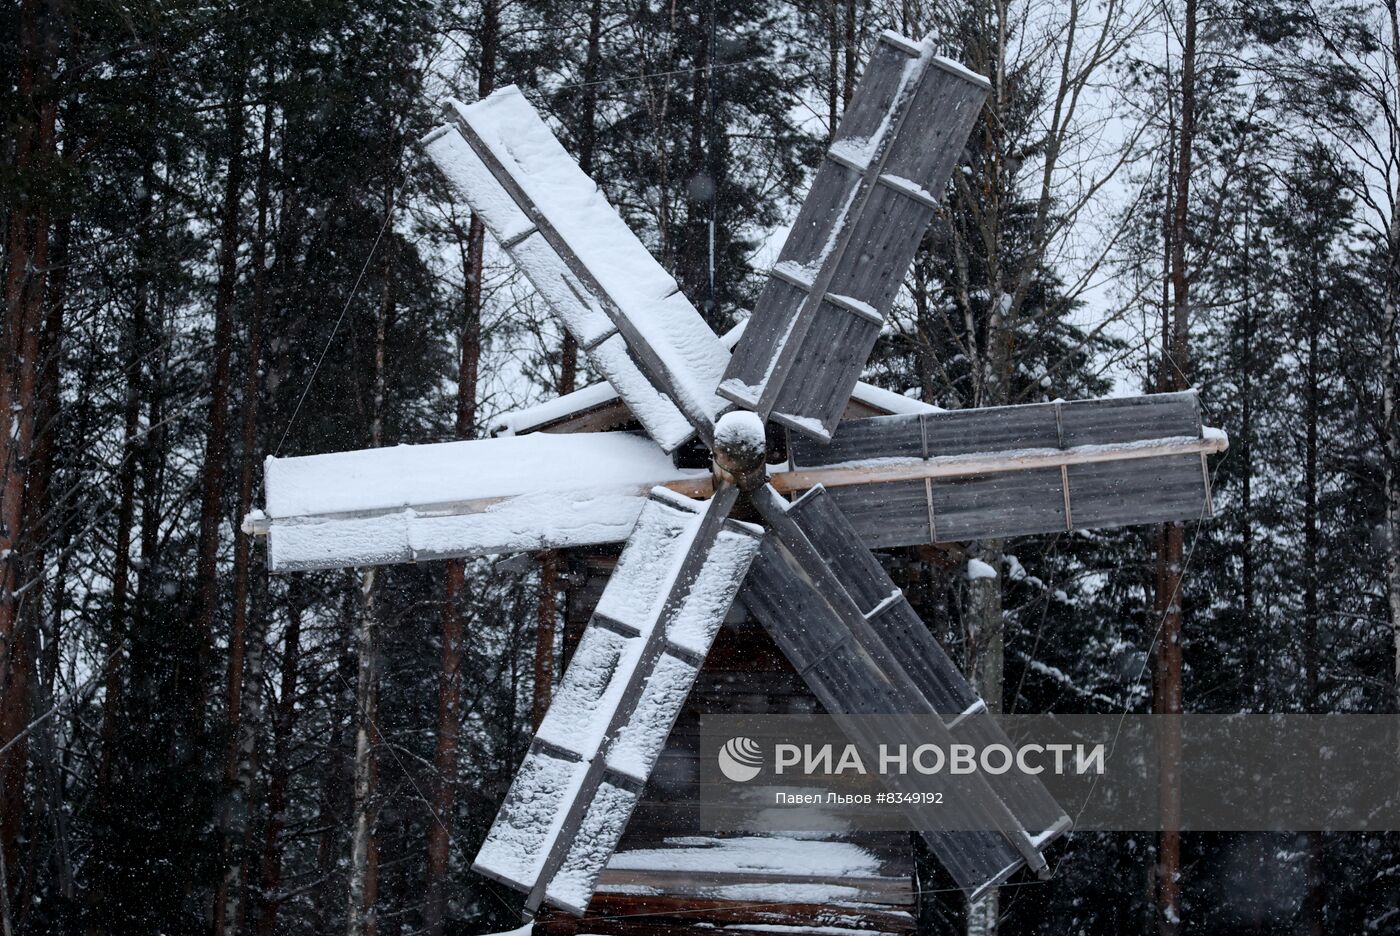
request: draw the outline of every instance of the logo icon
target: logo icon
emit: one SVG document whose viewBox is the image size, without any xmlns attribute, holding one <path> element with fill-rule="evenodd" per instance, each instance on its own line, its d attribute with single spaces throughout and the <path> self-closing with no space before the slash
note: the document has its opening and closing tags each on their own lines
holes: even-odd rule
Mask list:
<svg viewBox="0 0 1400 936">
<path fill-rule="evenodd" d="M 760 745 L 751 739 L 742 736 L 730 739 L 721 749 L 717 758 L 720 769 L 726 778 L 735 782 L 747 782 L 756 777 L 761 771 L 762 758 Z"/>
</svg>

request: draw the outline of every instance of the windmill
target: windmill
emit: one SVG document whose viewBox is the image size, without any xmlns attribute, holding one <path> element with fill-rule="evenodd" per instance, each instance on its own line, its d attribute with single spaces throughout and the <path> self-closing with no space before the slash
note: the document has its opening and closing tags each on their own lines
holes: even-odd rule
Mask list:
<svg viewBox="0 0 1400 936">
<path fill-rule="evenodd" d="M 525 894 L 527 915 L 545 904 L 583 914 L 731 604 L 744 586 L 744 601 L 826 710 L 857 736 L 863 715 L 923 716 L 942 734 L 933 741 L 1005 742 L 974 693 L 869 549 L 1194 518 L 1211 513 L 1206 456 L 1227 444 L 1222 433 L 1202 427 L 1194 393 L 882 416 L 841 422 L 861 373 L 989 87 L 985 80 L 913 40 L 883 33 L 761 296 L 731 354 L 563 148 L 519 91 L 508 87 L 470 106 L 449 102 L 447 123 L 423 139 L 426 151 L 551 308 L 645 433 L 546 434 L 268 460 L 266 509 L 249 520 L 266 537 L 273 571 L 385 563 L 619 542 L 627 543 L 472 868 Z M 956 799 L 959 832 L 912 812 L 910 819 L 954 880 L 974 898 L 1023 869 L 1047 875 L 1046 850 L 1071 823 L 1034 777 L 978 774 Z M 689 468 L 687 454 L 701 445 L 710 466 Z M 742 499 L 761 525 L 731 517 Z M 902 778 L 882 778 L 898 793 Z"/>
</svg>

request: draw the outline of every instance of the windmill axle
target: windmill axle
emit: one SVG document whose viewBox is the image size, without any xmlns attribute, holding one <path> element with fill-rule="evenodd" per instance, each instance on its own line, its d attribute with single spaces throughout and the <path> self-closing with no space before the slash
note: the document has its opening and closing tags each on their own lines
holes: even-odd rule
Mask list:
<svg viewBox="0 0 1400 936">
<path fill-rule="evenodd" d="M 766 459 L 767 451 L 765 424 L 755 413 L 743 410 L 735 410 L 723 415 L 715 425 L 712 466 L 717 486 L 720 481 L 731 483 L 747 493 L 767 483 Z"/>
</svg>

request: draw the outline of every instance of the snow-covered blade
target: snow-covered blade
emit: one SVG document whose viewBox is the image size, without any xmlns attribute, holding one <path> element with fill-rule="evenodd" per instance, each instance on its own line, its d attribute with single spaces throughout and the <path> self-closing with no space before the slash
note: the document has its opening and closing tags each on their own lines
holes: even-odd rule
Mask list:
<svg viewBox="0 0 1400 936">
<path fill-rule="evenodd" d="M 668 452 L 698 432 L 707 441 L 714 420 L 728 405 L 713 393 L 730 355 L 667 273 L 652 257 L 515 86 L 507 87 L 470 106 L 448 101 L 450 122 L 423 139 L 427 152 L 563 322 L 598 371 L 606 377 L 650 435 Z"/>
<path fill-rule="evenodd" d="M 988 82 L 955 63 L 934 56 L 931 39 L 918 44 L 888 31 L 881 37 L 798 216 L 717 392 L 736 403 L 821 440 L 829 439 L 872 348 L 987 93 Z"/>
<path fill-rule="evenodd" d="M 659 488 L 652 492 L 576 650 L 558 690 L 472 868 L 527 894 L 527 909 L 532 912 L 543 902 L 581 915 L 591 898 L 598 876 L 612 854 L 760 542 L 760 529 L 727 518 L 738 492 L 723 486 L 709 502 L 696 502 Z"/>
<path fill-rule="evenodd" d="M 943 746 L 953 743 L 1010 743 L 990 719 L 971 717 L 987 710 L 876 559 L 861 544 L 858 536 L 821 487 L 789 504 L 768 487 L 756 493 L 753 501 L 772 530 L 752 568 L 743 599 L 830 715 L 843 725 L 853 743 L 874 749 L 878 743 L 859 716 L 913 716 L 909 737 L 927 737 L 930 725 L 943 727 L 930 741 Z M 1043 876 L 1049 873 L 1042 851 L 1071 826 L 1067 816 L 1036 778 L 1013 773 L 993 776 L 981 773 L 951 777 L 937 818 L 914 806 L 909 817 L 956 883 L 975 899 L 1025 866 Z M 916 792 L 908 776 L 888 772 L 880 778 L 895 795 Z"/>
<path fill-rule="evenodd" d="M 262 522 L 268 538 L 269 567 L 275 572 L 370 565 L 624 541 L 633 528 L 652 487 L 664 484 L 708 490 L 708 471 L 676 468 L 669 457 L 649 439 L 629 432 L 581 435 L 539 434 L 520 437 L 395 447 L 290 458 L 268 458 L 265 465 L 266 507 Z"/>
</svg>

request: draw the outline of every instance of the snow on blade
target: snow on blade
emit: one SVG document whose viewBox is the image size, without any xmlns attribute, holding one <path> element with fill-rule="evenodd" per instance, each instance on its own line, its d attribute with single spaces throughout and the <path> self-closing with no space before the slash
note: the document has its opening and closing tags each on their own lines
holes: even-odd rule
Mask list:
<svg viewBox="0 0 1400 936">
<path fill-rule="evenodd" d="M 677 469 L 656 443 L 628 432 L 573 435 L 551 434 L 386 448 L 290 458 L 269 458 L 265 464 L 266 506 L 270 563 L 273 571 L 352 566 L 621 541 L 629 534 L 653 485 L 706 479 L 704 469 Z"/>
<path fill-rule="evenodd" d="M 557 907 L 582 914 L 595 888 L 597 877 L 613 852 L 723 618 L 757 550 L 761 531 L 747 524 L 725 520 L 717 535 L 705 523 L 707 506 L 660 487 L 651 493 L 542 723 L 521 770 L 474 864 L 476 870 L 528 893 L 543 879 L 544 900 Z M 581 779 L 560 775 L 563 798 L 542 790 L 536 778 L 557 761 L 573 764 Z M 713 542 L 696 541 L 706 528 Z"/>
<path fill-rule="evenodd" d="M 730 356 L 667 272 L 659 265 L 555 137 L 517 87 L 509 86 L 474 104 L 448 103 L 452 113 L 480 140 L 472 144 L 459 133 L 435 131 L 425 139 L 425 147 L 542 294 L 654 438 L 669 452 L 691 435 L 693 424 L 711 424 L 726 405 L 713 394 Z M 499 179 L 481 177 L 490 160 L 497 162 L 528 204 L 517 204 Z M 660 386 L 647 379 L 647 354 L 656 356 Z M 593 347 L 616 327 L 624 338 Z M 556 242 L 530 219 L 558 235 Z M 579 267 L 597 284 L 583 282 Z M 490 157 L 472 150 L 484 146 Z"/>
</svg>

